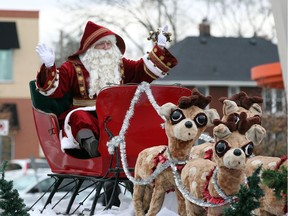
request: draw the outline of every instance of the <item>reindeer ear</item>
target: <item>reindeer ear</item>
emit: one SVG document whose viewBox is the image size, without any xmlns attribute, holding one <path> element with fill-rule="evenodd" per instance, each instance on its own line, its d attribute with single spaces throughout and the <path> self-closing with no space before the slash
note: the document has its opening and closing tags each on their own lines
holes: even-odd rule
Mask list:
<svg viewBox="0 0 288 216">
<path fill-rule="evenodd" d="M 177 108 L 178 107 L 174 104 L 169 102 L 170 103 L 167 103 L 161 106 L 159 110 L 159 115 L 164 116 L 166 120 L 168 120 L 172 111 L 173 110 Z"/>
<path fill-rule="evenodd" d="M 218 126 L 214 127 L 213 132 L 213 134 L 215 138 L 222 139 L 230 135 L 231 133 L 231 132 L 227 126 L 223 124 L 219 124 Z"/>
<path fill-rule="evenodd" d="M 255 116 L 257 115 L 261 117 L 262 115 L 262 110 L 261 106 L 257 103 L 253 103 L 251 107 L 249 109 L 250 112 L 253 113 L 254 117 Z"/>
<path fill-rule="evenodd" d="M 234 113 L 238 111 L 238 105 L 236 104 L 237 103 L 231 100 L 227 100 L 227 99 L 223 101 L 223 115 L 227 116 L 232 113 Z"/>
<path fill-rule="evenodd" d="M 260 144 L 263 139 L 266 135 L 266 131 L 262 126 L 258 124 L 255 124 L 251 126 L 249 130 L 245 133 L 246 138 L 253 142 L 256 145 Z"/>
<path fill-rule="evenodd" d="M 217 109 L 206 109 L 208 110 L 204 110 L 205 114 L 206 114 L 208 119 L 207 120 L 207 127 L 210 127 L 214 125 L 213 123 L 215 119 L 220 119 L 220 117 L 217 111 L 215 110 Z"/>
</svg>

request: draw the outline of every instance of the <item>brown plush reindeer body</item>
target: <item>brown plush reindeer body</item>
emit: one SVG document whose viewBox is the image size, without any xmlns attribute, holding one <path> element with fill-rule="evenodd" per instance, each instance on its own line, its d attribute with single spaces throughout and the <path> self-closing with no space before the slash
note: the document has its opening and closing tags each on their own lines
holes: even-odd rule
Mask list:
<svg viewBox="0 0 288 216">
<path fill-rule="evenodd" d="M 135 168 L 135 178 L 139 180 L 147 179 L 153 172 L 158 167 L 162 165 L 168 160 L 179 161 L 187 161 L 192 146 L 207 127 L 212 125 L 213 120 L 219 118 L 219 116 L 215 109 L 203 110 L 212 101 L 210 96 L 206 97 L 201 94 L 194 88 L 190 97 L 182 97 L 179 99 L 178 106 L 171 103 L 164 104 L 160 109 L 159 113 L 165 117 L 165 131 L 168 138 L 168 146 L 157 146 L 146 149 L 139 153 Z M 144 216 L 146 211 L 148 210 L 147 216 L 155 216 L 161 208 L 165 197 L 165 193 L 175 189 L 178 202 L 178 211 L 180 215 L 185 215 L 185 207 L 184 200 L 181 193 L 177 189 L 175 185 L 174 178 L 170 167 L 164 170 L 165 171 L 160 172 L 151 184 L 143 185 L 134 184 L 133 202 L 136 216 Z M 178 170 L 182 170 L 180 166 Z"/>
<path fill-rule="evenodd" d="M 278 199 L 275 195 L 275 193 L 272 189 L 265 185 L 266 184 L 261 183 L 260 186 L 264 193 L 264 198 L 263 196 L 260 200 L 260 208 L 255 211 L 256 216 L 257 215 L 266 215 L 264 216 L 272 215 L 270 216 L 275 215 L 279 216 L 284 215 L 287 213 L 287 194 L 283 194 L 283 198 L 282 199 Z M 286 156 L 279 158 L 280 157 L 258 156 L 254 156 L 256 157 L 249 158 L 247 162 L 246 171 L 246 175 L 251 176 L 256 169 L 261 165 L 262 165 L 262 170 L 267 170 L 265 169 L 274 170 L 279 170 L 283 165 L 287 170 L 288 168 L 288 163 L 287 158 Z"/>
<path fill-rule="evenodd" d="M 217 126 L 213 129 L 213 131 L 215 142 L 213 145 L 213 161 L 211 160 L 200 158 L 190 160 L 185 166 L 182 171 L 181 176 L 182 181 L 185 187 L 193 197 L 204 201 L 202 202 L 219 203 L 224 202 L 223 198 L 219 195 L 212 182 L 211 177 L 213 171 L 217 168 L 218 172 L 217 174 L 216 183 L 227 196 L 235 195 L 240 190 L 240 184 L 244 184 L 245 180 L 245 166 L 247 158 L 252 154 L 254 145 L 259 144 L 265 135 L 266 133 L 265 129 L 259 125 L 260 121 L 260 117 L 255 117 L 247 118 L 246 112 L 239 115 L 239 121 L 235 122 L 233 114 L 229 115 L 226 122 L 215 122 Z M 201 206 L 192 203 L 187 199 L 185 199 L 186 209 L 187 216 L 206 215 L 206 210 Z M 208 207 L 208 215 L 223 215 L 223 206 L 217 207 Z"/>
</svg>

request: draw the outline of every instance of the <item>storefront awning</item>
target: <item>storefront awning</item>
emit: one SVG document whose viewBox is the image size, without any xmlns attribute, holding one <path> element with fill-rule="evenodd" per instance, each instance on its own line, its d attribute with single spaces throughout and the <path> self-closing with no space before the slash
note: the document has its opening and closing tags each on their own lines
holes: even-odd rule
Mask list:
<svg viewBox="0 0 288 216">
<path fill-rule="evenodd" d="M 11 49 L 20 48 L 18 38 L 16 23 L 14 22 L 0 22 L 0 33 L 1 31 L 0 38 L 0 49 Z"/>
</svg>

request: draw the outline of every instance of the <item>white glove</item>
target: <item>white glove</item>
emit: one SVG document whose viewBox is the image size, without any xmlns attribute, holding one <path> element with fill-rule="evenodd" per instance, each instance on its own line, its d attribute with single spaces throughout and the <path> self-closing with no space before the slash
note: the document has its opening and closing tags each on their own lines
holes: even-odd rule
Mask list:
<svg viewBox="0 0 288 216">
<path fill-rule="evenodd" d="M 157 41 L 158 46 L 161 46 L 159 47 L 164 48 L 166 45 L 167 39 L 164 35 L 164 32 L 165 34 L 168 30 L 168 26 L 166 25 L 160 28 L 159 29 L 159 33 Z"/>
<path fill-rule="evenodd" d="M 55 59 L 55 54 L 53 50 L 51 49 L 49 49 L 45 46 L 46 45 L 45 44 L 41 44 L 41 43 L 36 46 L 36 51 L 38 54 L 42 62 L 43 63 L 44 63 L 47 68 L 52 67 L 54 65 Z"/>
</svg>

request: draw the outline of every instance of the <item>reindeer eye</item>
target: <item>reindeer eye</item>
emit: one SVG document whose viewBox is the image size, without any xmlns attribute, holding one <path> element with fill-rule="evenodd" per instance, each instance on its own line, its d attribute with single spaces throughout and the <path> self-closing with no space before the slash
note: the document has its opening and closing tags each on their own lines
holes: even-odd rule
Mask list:
<svg viewBox="0 0 288 216">
<path fill-rule="evenodd" d="M 254 146 L 255 145 L 251 142 L 249 142 L 249 143 L 242 147 L 242 149 L 247 157 L 251 156 L 253 152 Z"/>
<path fill-rule="evenodd" d="M 185 117 L 181 111 L 179 110 L 174 110 L 170 116 L 170 117 L 172 124 L 176 124 L 181 121 L 181 120 L 185 118 Z"/>
<path fill-rule="evenodd" d="M 230 148 L 227 142 L 223 140 L 221 140 L 217 142 L 215 146 L 215 150 L 218 156 L 221 157 L 227 152 Z"/>
<path fill-rule="evenodd" d="M 234 113 L 234 121 L 236 125 L 238 122 L 239 122 L 240 118 L 238 113 Z"/>
<path fill-rule="evenodd" d="M 206 126 L 207 122 L 207 116 L 203 113 L 199 113 L 199 115 L 198 113 L 194 119 L 195 123 L 196 123 L 197 127 L 202 127 Z"/>
</svg>

